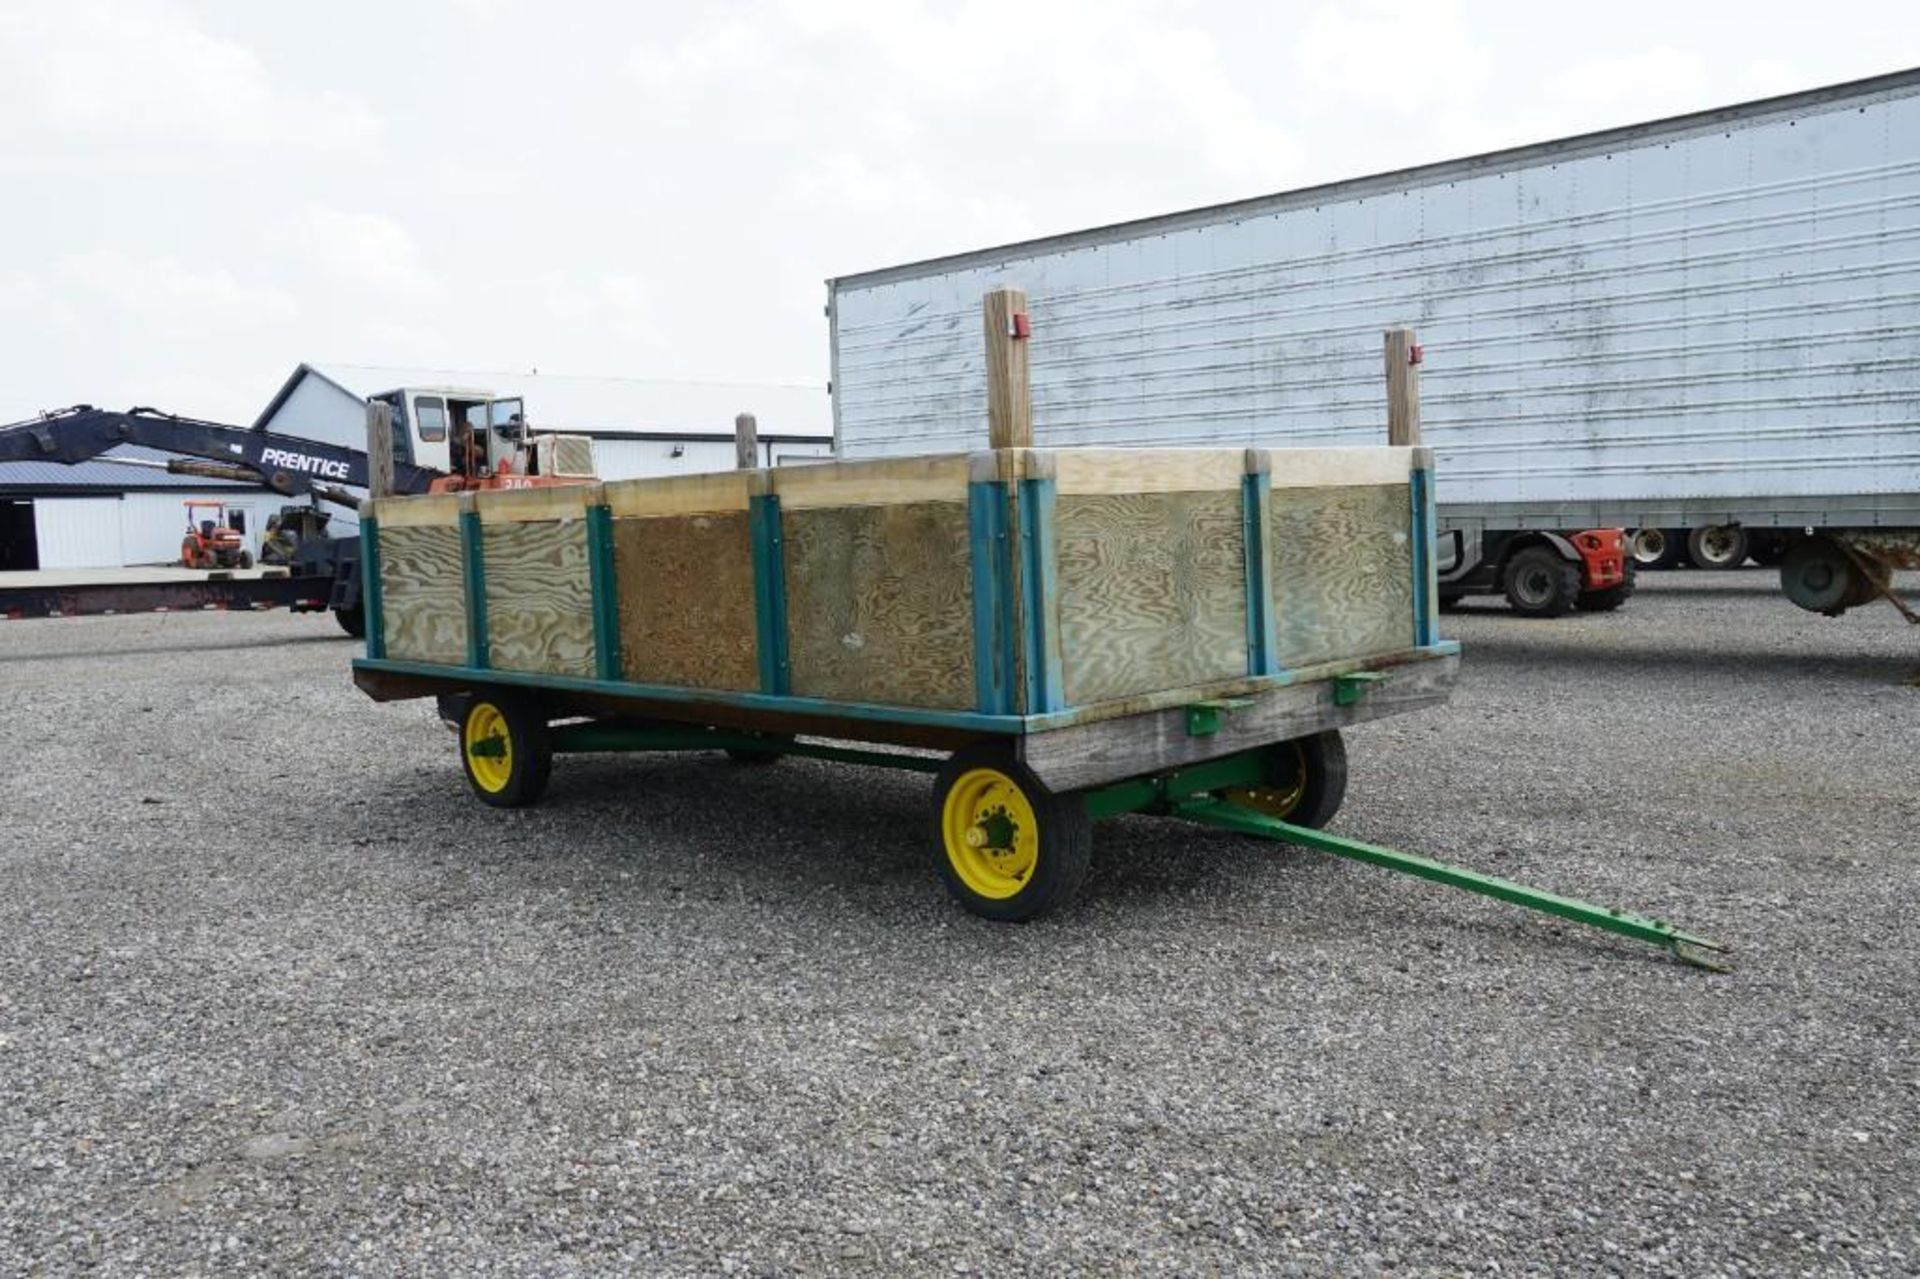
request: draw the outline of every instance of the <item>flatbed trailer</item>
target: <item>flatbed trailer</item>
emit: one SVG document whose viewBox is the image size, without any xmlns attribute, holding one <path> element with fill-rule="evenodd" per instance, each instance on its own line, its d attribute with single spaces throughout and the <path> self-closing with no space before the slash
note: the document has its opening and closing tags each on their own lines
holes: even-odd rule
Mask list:
<svg viewBox="0 0 1920 1279">
<path fill-rule="evenodd" d="M 59 580 L 43 583 L 0 583 L 0 620 L 11 620 L 166 612 L 217 611 L 259 611 L 285 607 L 293 612 L 318 612 L 330 609 L 336 584 L 334 576 L 273 572 L 257 576 L 232 576 L 216 571 L 200 578 L 176 574 L 144 580 L 85 581 Z"/>
<path fill-rule="evenodd" d="M 972 913 L 1003 921 L 1027 920 L 1067 902 L 1086 873 L 1093 821 L 1124 812 L 1154 812 L 1321 849 L 1539 908 L 1696 957 L 1716 944 L 1666 925 L 1326 833 L 1346 788 L 1344 727 L 1444 702 L 1458 672 L 1458 646 L 1439 637 L 1432 548 L 1431 457 L 1423 448 L 1040 450 L 1025 448 L 511 492 L 380 499 L 362 517 L 368 644 L 353 679 L 375 701 L 436 696 L 456 729 L 462 772 L 481 801 L 506 808 L 539 801 L 556 753 L 718 749 L 747 764 L 793 754 L 934 773 L 929 839 L 948 891 Z"/>
</svg>

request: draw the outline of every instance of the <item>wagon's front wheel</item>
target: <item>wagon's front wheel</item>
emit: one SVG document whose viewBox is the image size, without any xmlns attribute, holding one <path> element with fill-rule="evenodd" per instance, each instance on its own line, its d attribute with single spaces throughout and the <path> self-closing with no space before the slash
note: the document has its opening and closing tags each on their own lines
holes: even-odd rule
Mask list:
<svg viewBox="0 0 1920 1279">
<path fill-rule="evenodd" d="M 548 726 L 544 715 L 530 699 L 492 692 L 473 693 L 464 710 L 460 733 L 460 748 L 464 772 L 477 797 L 492 806 L 517 807 L 534 804 L 543 796 L 550 775 L 552 754 Z"/>
<path fill-rule="evenodd" d="M 1263 748 L 1259 756 L 1263 785 L 1222 790 L 1221 797 L 1231 802 L 1294 825 L 1318 829 L 1324 827 L 1340 809 L 1347 786 L 1348 772 L 1345 744 L 1338 730 L 1330 729 L 1313 735 L 1277 743 Z"/>
<path fill-rule="evenodd" d="M 1090 859 L 1091 825 L 1080 796 L 1054 794 L 1004 747 L 971 746 L 952 755 L 936 777 L 932 808 L 932 833 L 942 877 L 953 896 L 974 915 L 1005 922 L 1022 922 L 1068 902 L 1084 880 Z"/>
</svg>

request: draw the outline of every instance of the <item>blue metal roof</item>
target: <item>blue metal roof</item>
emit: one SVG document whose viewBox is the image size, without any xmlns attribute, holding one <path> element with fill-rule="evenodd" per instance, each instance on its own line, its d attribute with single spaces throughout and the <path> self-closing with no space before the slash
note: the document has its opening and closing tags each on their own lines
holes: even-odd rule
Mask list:
<svg viewBox="0 0 1920 1279">
<path fill-rule="evenodd" d="M 230 490 L 243 491 L 260 487 L 193 476 L 172 474 L 152 467 L 118 464 L 101 459 L 68 465 L 56 462 L 26 461 L 0 462 L 0 493 L 16 494 L 62 492 L 84 492 L 96 494 L 135 490 Z M 164 462 L 173 455 L 138 445 L 127 444 L 114 447 L 106 456 Z"/>
</svg>

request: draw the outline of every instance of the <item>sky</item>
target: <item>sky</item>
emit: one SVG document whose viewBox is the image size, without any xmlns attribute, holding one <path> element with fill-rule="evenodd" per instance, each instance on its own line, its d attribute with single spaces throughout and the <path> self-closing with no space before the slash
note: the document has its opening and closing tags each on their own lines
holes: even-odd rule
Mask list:
<svg viewBox="0 0 1920 1279">
<path fill-rule="evenodd" d="M 334 0 L 323 6 L 204 0 L 0 0 L 0 424 L 80 401 L 249 422 L 299 361 L 818 386 L 827 380 L 825 279 L 902 262 L 1444 159 L 1920 65 L 1920 4 L 1867 2 L 1542 5 L 1533 0 L 1310 3 L 1250 0 L 746 0 L 695 4 L 550 0 Z"/>
</svg>

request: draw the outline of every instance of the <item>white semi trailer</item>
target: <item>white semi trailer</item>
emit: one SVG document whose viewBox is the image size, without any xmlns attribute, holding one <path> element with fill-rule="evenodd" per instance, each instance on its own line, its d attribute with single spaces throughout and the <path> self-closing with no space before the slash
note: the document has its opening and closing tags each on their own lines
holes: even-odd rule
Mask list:
<svg viewBox="0 0 1920 1279">
<path fill-rule="evenodd" d="M 1591 526 L 1668 531 L 1709 562 L 1756 550 L 1780 564 L 1784 590 L 1800 606 L 1833 614 L 1881 595 L 1893 568 L 1920 568 L 1920 69 L 1512 150 L 843 277 L 829 282 L 836 450 L 848 458 L 966 448 L 985 394 L 979 299 L 993 286 L 1016 285 L 1030 298 L 1033 414 L 1037 444 L 1332 445 L 1379 442 L 1383 424 L 1380 333 L 1391 325 L 1414 325 L 1424 347 L 1423 436 L 1437 454 L 1443 598 L 1510 586 L 1523 551 Z"/>
</svg>

